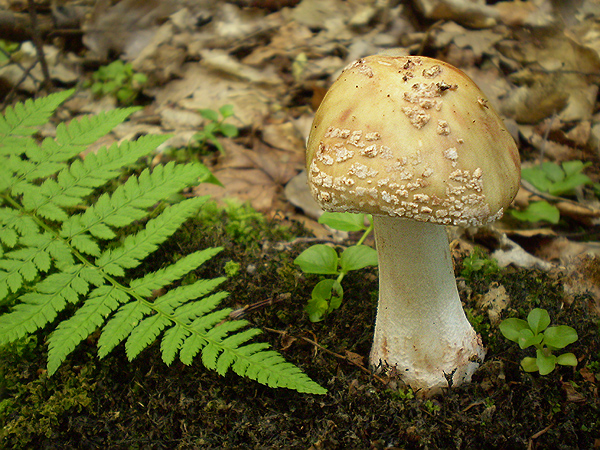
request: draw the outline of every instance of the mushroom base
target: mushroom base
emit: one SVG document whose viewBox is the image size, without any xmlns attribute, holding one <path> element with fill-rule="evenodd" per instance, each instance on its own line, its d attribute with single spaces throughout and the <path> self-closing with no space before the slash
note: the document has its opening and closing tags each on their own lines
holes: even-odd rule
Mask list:
<svg viewBox="0 0 600 450">
<path fill-rule="evenodd" d="M 469 382 L 473 373 L 482 362 L 485 354 L 481 339 L 467 320 L 457 290 L 446 231 L 444 226 L 389 217 L 374 216 L 375 235 L 379 259 L 379 301 L 373 345 L 370 356 L 370 364 L 376 370 L 385 371 L 397 376 L 412 388 L 425 395 L 431 395 L 443 389 Z"/>
</svg>

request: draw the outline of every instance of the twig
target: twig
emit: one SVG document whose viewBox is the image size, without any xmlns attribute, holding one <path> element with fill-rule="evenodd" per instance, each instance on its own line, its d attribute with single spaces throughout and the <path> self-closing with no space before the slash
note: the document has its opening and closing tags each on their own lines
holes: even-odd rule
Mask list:
<svg viewBox="0 0 600 450">
<path fill-rule="evenodd" d="M 533 440 L 538 438 L 539 437 L 544 434 L 552 428 L 554 424 L 553 423 L 536 433 L 531 436 L 528 442 L 527 449 L 528 450 L 533 450 Z"/>
<path fill-rule="evenodd" d="M 40 82 L 35 76 L 31 74 L 32 69 L 38 64 L 36 60 L 29 68 L 25 68 L 19 61 L 13 58 L 13 55 L 8 52 L 4 49 L 0 47 L 0 51 L 10 62 L 10 63 L 15 65 L 24 73 L 21 77 L 11 88 L 0 105 L 0 110 L 3 110 L 11 101 L 13 96 L 17 89 L 24 81 L 28 76 L 35 84 L 39 84 Z"/>
<path fill-rule="evenodd" d="M 230 313 L 229 316 L 232 319 L 239 319 L 244 316 L 251 312 L 266 306 L 274 304 L 290 298 L 292 296 L 289 294 L 283 294 L 271 299 L 262 300 L 235 310 Z"/>
<path fill-rule="evenodd" d="M 39 84 L 40 82 L 35 76 L 31 74 L 32 69 L 36 66 L 38 62 L 36 60 L 29 68 L 25 69 L 22 65 L 18 64 L 18 65 L 23 71 L 21 78 L 12 86 L 10 90 L 5 97 L 4 101 L 0 105 L 0 109 L 4 109 L 4 107 L 11 103 L 12 99 L 14 96 L 19 86 L 24 82 L 27 77 L 30 77 L 35 84 Z"/>
<path fill-rule="evenodd" d="M 435 420 L 444 425 L 450 429 L 454 428 L 449 424 L 441 419 L 437 417 L 433 414 L 425 409 L 421 407 L 419 407 L 420 410 L 425 413 L 431 417 Z"/>
<path fill-rule="evenodd" d="M 41 88 L 43 90 L 51 87 L 51 81 L 48 67 L 43 48 L 43 43 L 38 25 L 38 20 L 35 2 L 34 0 L 28 0 L 28 6 L 32 29 L 32 36 L 38 59 L 41 65 L 42 72 L 44 79 Z"/>
<path fill-rule="evenodd" d="M 364 372 L 368 374 L 375 379 L 385 385 L 389 384 L 384 380 L 384 379 L 375 374 L 370 370 L 362 365 L 355 362 L 345 356 L 334 352 L 322 346 L 313 340 L 305 337 L 298 337 L 302 340 L 329 354 L 345 361 L 357 367 Z M 269 328 L 262 327 L 267 331 L 275 333 L 282 335 L 287 335 L 288 333 L 284 331 L 281 331 Z"/>
<path fill-rule="evenodd" d="M 544 135 L 542 139 L 542 144 L 540 149 L 539 164 L 541 165 L 543 162 L 544 154 L 545 156 L 546 145 L 548 141 L 549 135 L 552 128 L 557 117 L 557 115 L 555 111 L 551 117 L 551 120 L 546 129 L 544 133 Z"/>
</svg>

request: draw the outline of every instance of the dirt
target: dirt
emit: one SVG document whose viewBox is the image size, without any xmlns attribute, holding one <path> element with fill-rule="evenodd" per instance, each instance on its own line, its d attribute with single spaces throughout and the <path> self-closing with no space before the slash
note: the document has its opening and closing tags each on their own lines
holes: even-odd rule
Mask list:
<svg viewBox="0 0 600 450">
<path fill-rule="evenodd" d="M 289 250 L 280 250 L 292 237 L 308 235 L 301 227 L 283 228 L 275 221 L 265 221 L 258 228 L 261 240 L 252 245 L 240 244 L 222 228 L 207 227 L 199 222 L 188 223 L 167 245 L 161 255 L 167 258 L 187 246 L 225 244 L 226 248 L 221 262 L 205 269 L 199 276 L 222 274 L 222 261 L 234 260 L 240 264 L 240 273 L 228 282 L 229 302 L 234 308 L 276 298 L 244 317 L 266 331 L 260 336 L 328 390 L 327 396 L 305 395 L 283 389 L 274 390 L 231 374 L 223 377 L 204 369 L 199 360 L 189 367 L 177 362 L 169 368 L 162 363 L 157 342 L 130 364 L 121 348 L 102 360 L 97 360 L 94 335 L 72 354 L 54 377 L 46 377 L 44 334 L 3 350 L 3 418 L 0 445 L 4 448 L 66 449 L 119 448 L 161 449 L 182 448 L 294 448 L 301 449 L 404 448 L 592 449 L 600 447 L 600 421 L 598 391 L 600 344 L 598 318 L 588 313 L 589 296 L 579 295 L 565 306 L 560 277 L 534 271 L 505 269 L 486 276 L 474 276 L 460 284 L 466 308 L 473 308 L 477 296 L 486 292 L 493 282 L 505 286 L 511 306 L 502 314 L 522 316 L 534 307 L 548 308 L 554 323 L 573 326 L 579 332 L 579 340 L 568 348 L 580 359 L 577 368 L 560 367 L 547 376 L 524 373 L 518 363 L 527 353 L 502 337 L 497 327 L 491 325 L 485 311 L 473 310 L 474 324 L 488 348 L 486 362 L 474 375 L 473 382 L 425 400 L 395 382 L 372 375 L 363 365 L 370 349 L 377 295 L 377 281 L 375 269 L 350 273 L 344 281 L 346 295 L 342 307 L 321 323 L 310 323 L 302 310 L 309 290 L 319 278 L 301 275 L 292 260 L 308 244 L 288 245 Z M 457 274 L 460 278 L 461 261 L 457 261 Z"/>
<path fill-rule="evenodd" d="M 12 70 L 0 73 L 1 107 L 41 94 L 48 85 L 57 91 L 91 78 L 96 69 L 121 57 L 150 78 L 135 102 L 144 109 L 121 127 L 104 144 L 149 133 L 174 133 L 171 143 L 185 160 L 200 156 L 226 186 L 195 194 L 240 198 L 265 214 L 235 206 L 223 209 L 207 205 L 207 213 L 184 225 L 145 265 L 144 274 L 195 250 L 222 245 L 225 250 L 194 275 L 207 278 L 224 276 L 227 261 L 239 264 L 239 271 L 223 285 L 230 293 L 226 303 L 263 332 L 260 337 L 329 391 L 326 395 L 307 395 L 284 389 L 275 390 L 232 374 L 222 377 L 205 369 L 198 357 L 191 366 L 162 363 L 158 340 L 130 363 L 122 345 L 100 361 L 97 356 L 97 332 L 76 348 L 53 377 L 46 375 L 46 339 L 53 326 L 0 349 L 0 448 L 13 449 L 497 449 L 600 449 L 600 262 L 598 256 L 600 173 L 600 106 L 598 92 L 600 53 L 597 2 L 489 1 L 479 9 L 471 1 L 447 0 L 384 1 L 306 0 L 275 1 L 168 2 L 178 14 L 162 10 L 166 2 L 110 1 L 47 2 L 38 0 L 41 30 L 52 71 L 50 79 L 43 74 L 32 43 L 13 52 Z M 584 170 L 589 179 L 566 198 L 549 198 L 561 211 L 560 224 L 516 222 L 508 213 L 497 231 L 475 238 L 466 234 L 453 242 L 456 275 L 465 309 L 488 350 L 484 364 L 475 372 L 472 382 L 426 400 L 397 381 L 374 374 L 367 368 L 378 298 L 377 271 L 373 268 L 349 273 L 344 279 L 344 299 L 341 307 L 320 323 L 311 323 L 303 309 L 319 276 L 302 274 L 292 261 L 315 239 L 338 247 L 356 242 L 354 234 L 341 244 L 315 222 L 310 203 L 295 202 L 286 187 L 304 167 L 304 144 L 316 108 L 340 70 L 359 56 L 386 52 L 436 57 L 462 68 L 484 90 L 518 141 L 523 166 L 579 160 L 592 164 Z M 577 367 L 559 367 L 547 376 L 522 371 L 519 361 L 533 352 L 505 339 L 478 301 L 492 288 L 501 288 L 510 301 L 499 317 L 525 317 L 535 307 L 548 309 L 553 324 L 574 326 L 580 338 L 566 349 L 578 357 Z M 217 109 L 233 103 L 239 135 L 235 140 L 219 136 L 224 154 L 211 147 L 193 148 L 193 135 L 208 125 L 198 112 L 203 108 Z M 505 232 L 539 268 L 541 261 L 552 269 L 526 268 L 530 260 L 514 257 L 507 267 L 463 275 L 464 260 L 477 243 L 485 255 L 501 250 L 498 235 Z M 113 108 L 119 103 L 111 96 L 96 98 L 84 84 L 61 113 L 60 121 Z M 24 1 L 0 0 L 3 21 L 29 18 Z M 549 195 L 523 187 L 513 206 L 519 211 Z M 16 30 L 0 26 L 0 39 L 32 40 L 31 25 Z M 60 27 L 51 13 L 78 19 L 74 25 Z M 424 16 L 422 5 L 452 4 Z M 145 4 L 155 8 L 144 21 Z"/>
</svg>

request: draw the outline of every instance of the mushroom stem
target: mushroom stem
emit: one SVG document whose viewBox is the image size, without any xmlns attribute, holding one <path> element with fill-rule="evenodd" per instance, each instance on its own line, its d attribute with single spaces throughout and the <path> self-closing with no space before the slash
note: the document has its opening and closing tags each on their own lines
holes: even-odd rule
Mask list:
<svg viewBox="0 0 600 450">
<path fill-rule="evenodd" d="M 435 393 L 446 387 L 456 386 L 471 380 L 471 375 L 483 360 L 485 353 L 481 339 L 467 320 L 457 290 L 445 226 L 384 216 L 374 216 L 375 235 L 379 261 L 379 300 L 373 346 L 370 357 L 370 363 L 376 370 L 390 370 L 411 387 L 427 395 Z"/>
</svg>

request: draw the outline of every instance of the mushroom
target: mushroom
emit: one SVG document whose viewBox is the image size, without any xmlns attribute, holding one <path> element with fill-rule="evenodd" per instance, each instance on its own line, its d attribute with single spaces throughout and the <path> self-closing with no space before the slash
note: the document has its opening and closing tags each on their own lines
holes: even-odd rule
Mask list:
<svg viewBox="0 0 600 450">
<path fill-rule="evenodd" d="M 425 395 L 468 382 L 486 354 L 481 339 L 467 320 L 457 290 L 445 226 L 475 227 L 499 219 L 516 194 L 520 180 L 520 162 L 517 146 L 485 96 L 468 76 L 448 63 L 424 57 L 395 57 L 378 55 L 360 59 L 348 66 L 329 89 L 314 118 L 307 146 L 308 179 L 312 194 L 324 210 L 373 214 L 376 244 L 379 258 L 379 301 L 370 364 L 376 370 L 394 375 Z"/>
</svg>

